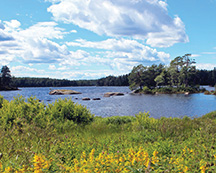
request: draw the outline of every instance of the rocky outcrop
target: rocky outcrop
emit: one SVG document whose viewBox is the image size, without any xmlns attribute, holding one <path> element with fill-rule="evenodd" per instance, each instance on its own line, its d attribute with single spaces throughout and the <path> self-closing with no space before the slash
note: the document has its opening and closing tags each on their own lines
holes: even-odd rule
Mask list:
<svg viewBox="0 0 216 173">
<path fill-rule="evenodd" d="M 69 95 L 76 94 L 80 94 L 82 93 L 72 90 L 53 90 L 49 92 L 49 95 Z"/>
<path fill-rule="evenodd" d="M 117 96 L 123 96 L 124 94 L 125 93 L 117 92 L 108 92 L 104 94 L 104 97 Z"/>
<path fill-rule="evenodd" d="M 86 97 L 81 99 L 85 101 L 86 101 L 90 100 L 90 98 Z"/>
</svg>

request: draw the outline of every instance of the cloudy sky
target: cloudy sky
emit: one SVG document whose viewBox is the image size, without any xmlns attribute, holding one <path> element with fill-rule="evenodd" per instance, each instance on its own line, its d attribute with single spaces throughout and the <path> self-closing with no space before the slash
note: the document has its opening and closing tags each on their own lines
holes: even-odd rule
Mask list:
<svg viewBox="0 0 216 173">
<path fill-rule="evenodd" d="M 129 73 L 133 67 L 141 63 L 146 66 L 162 63 L 167 64 L 177 56 L 181 56 L 190 52 L 197 62 L 196 67 L 202 69 L 213 69 L 216 65 L 216 0 L 0 0 L 0 66 L 7 65 L 10 69 L 13 76 L 20 77 L 46 77 L 63 79 L 96 79 L 110 75 L 120 75 Z"/>
</svg>

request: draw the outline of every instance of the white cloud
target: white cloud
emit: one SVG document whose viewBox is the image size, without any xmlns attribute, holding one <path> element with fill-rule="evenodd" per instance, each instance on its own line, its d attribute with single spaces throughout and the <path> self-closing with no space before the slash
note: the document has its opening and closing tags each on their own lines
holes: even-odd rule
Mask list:
<svg viewBox="0 0 216 173">
<path fill-rule="evenodd" d="M 5 28 L 8 30 L 12 30 L 20 27 L 21 25 L 22 24 L 18 21 L 16 20 L 12 20 L 10 21 L 6 21 L 4 22 L 6 26 Z"/>
<path fill-rule="evenodd" d="M 40 74 L 44 74 L 45 70 L 39 70 L 37 69 L 24 66 L 16 66 L 11 68 L 11 73 L 16 76 L 23 76 L 23 74 L 31 74 L 33 72 Z"/>
<path fill-rule="evenodd" d="M 122 36 L 126 36 L 138 39 L 145 40 L 147 44 L 157 47 L 167 47 L 171 46 L 176 43 L 183 42 L 188 42 L 189 40 L 185 32 L 185 28 L 184 24 L 178 16 L 172 18 L 168 15 L 167 6 L 167 2 L 160 0 L 130 0 L 132 1 L 119 0 L 63 0 L 56 2 L 56 0 L 48 0 L 54 3 L 48 8 L 48 12 L 52 13 L 55 20 L 58 21 L 62 21 L 66 23 L 71 23 L 94 32 L 100 35 L 114 36 L 117 37 Z"/>
<path fill-rule="evenodd" d="M 97 79 L 107 76 L 112 75 L 114 76 L 126 74 L 120 71 L 106 70 L 96 70 L 98 71 L 92 70 L 85 70 L 81 71 L 72 71 L 68 72 L 68 71 L 65 72 L 61 72 L 61 77 L 58 78 L 65 79 L 93 79 Z"/>
<path fill-rule="evenodd" d="M 56 70 L 56 66 L 54 65 L 49 65 L 49 69 L 52 70 Z"/>
<path fill-rule="evenodd" d="M 216 52 L 204 52 L 201 54 L 213 55 L 215 55 L 216 53 Z"/>
<path fill-rule="evenodd" d="M 195 64 L 196 68 L 199 69 L 213 70 L 216 66 L 216 64 L 206 63 L 202 63 L 198 64 Z"/>
<path fill-rule="evenodd" d="M 58 27 L 57 22 L 41 22 L 22 30 L 21 25 L 18 21 L 0 22 L 3 23 L 0 31 L 8 37 L 13 39 L 4 40 L 0 40 L 0 58 L 1 64 L 6 65 L 12 62 L 18 62 L 21 64 L 31 64 L 31 67 L 26 67 L 18 66 L 16 70 L 20 71 L 13 74 L 16 76 L 25 76 L 25 74 L 32 76 L 37 73 L 33 67 L 32 69 L 34 63 L 47 64 L 47 68 L 43 73 L 40 71 L 39 75 L 45 77 L 45 76 L 62 78 L 61 74 L 70 70 L 74 70 L 74 67 L 82 67 L 78 77 L 88 77 L 92 78 L 97 76 L 98 70 L 102 68 L 104 72 L 101 71 L 98 76 L 102 77 L 103 74 L 109 75 L 113 74 L 116 75 L 129 73 L 134 66 L 142 63 L 145 65 L 162 62 L 166 63 L 171 55 L 164 52 L 160 52 L 143 44 L 143 41 L 138 41 L 134 39 L 118 38 L 107 39 L 107 40 L 96 42 L 88 41 L 81 39 L 66 43 L 59 44 L 54 41 L 56 39 L 62 39 L 66 34 L 70 34 L 72 32 L 67 32 L 63 29 Z M 85 69 L 95 69 L 92 71 L 84 72 Z M 70 51 L 67 46 L 72 46 L 73 51 Z M 85 48 L 93 48 L 89 52 Z M 70 76 L 64 76 L 64 78 L 69 78 Z M 74 49 L 74 45 L 79 48 Z M 58 70 L 58 73 L 53 72 Z M 50 69 L 52 72 L 48 73 Z"/>
<path fill-rule="evenodd" d="M 32 26 L 27 29 L 20 31 L 19 34 L 22 37 L 32 38 L 32 37 L 36 38 L 40 38 L 57 39 L 62 39 L 65 34 L 67 34 L 67 32 L 63 31 L 65 30 L 56 26 L 59 25 L 55 22 L 40 22 Z"/>
<path fill-rule="evenodd" d="M 70 33 L 77 33 L 77 31 L 75 30 L 71 30 Z"/>
<path fill-rule="evenodd" d="M 126 61 L 130 64 L 129 61 L 133 61 L 137 63 L 143 61 L 149 61 L 153 62 L 157 61 L 164 62 L 164 63 L 168 62 L 170 55 L 164 52 L 159 52 L 156 50 L 142 44 L 135 40 L 121 39 L 108 39 L 103 41 L 97 42 L 88 41 L 81 39 L 80 39 L 73 42 L 71 42 L 65 43 L 69 46 L 74 46 L 99 49 L 106 50 L 104 57 L 105 56 L 109 58 L 114 58 L 118 60 L 123 58 Z"/>
<path fill-rule="evenodd" d="M 202 55 L 196 54 L 192 54 L 191 57 L 195 58 L 196 57 L 200 57 Z"/>
<path fill-rule="evenodd" d="M 66 45 L 61 45 L 49 39 L 62 39 L 65 34 L 68 34 L 61 28 L 57 27 L 57 23 L 53 22 L 41 22 L 34 25 L 24 30 L 20 28 L 21 25 L 19 21 L 13 20 L 3 22 L 4 29 L 0 29 L 0 51 L 8 52 L 0 56 L 1 61 L 2 57 L 7 57 L 7 63 L 11 62 L 15 58 L 21 58 L 23 62 L 28 63 L 48 63 L 57 62 L 62 59 L 70 53 L 67 49 Z M 4 40 L 2 36 L 7 36 Z"/>
</svg>

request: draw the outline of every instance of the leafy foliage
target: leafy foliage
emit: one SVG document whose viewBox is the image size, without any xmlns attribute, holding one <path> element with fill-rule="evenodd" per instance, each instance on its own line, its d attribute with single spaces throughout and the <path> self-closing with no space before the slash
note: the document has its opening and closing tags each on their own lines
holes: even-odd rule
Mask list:
<svg viewBox="0 0 216 173">
<path fill-rule="evenodd" d="M 76 124 L 81 124 L 85 125 L 93 121 L 93 116 L 88 109 L 79 104 L 75 104 L 72 100 L 68 99 L 63 99 L 65 100 L 60 99 L 55 101 L 55 103 L 46 105 L 44 103 L 40 103 L 39 100 L 34 97 L 28 98 L 26 103 L 24 97 L 20 96 L 15 98 L 10 102 L 6 100 L 3 100 L 2 107 L 0 110 L 0 125 L 6 129 L 11 129 L 14 125 L 21 127 L 25 124 L 30 124 L 32 123 L 41 128 L 46 128 L 50 126 L 57 127 L 55 128 L 61 129 L 65 126 Z"/>
</svg>

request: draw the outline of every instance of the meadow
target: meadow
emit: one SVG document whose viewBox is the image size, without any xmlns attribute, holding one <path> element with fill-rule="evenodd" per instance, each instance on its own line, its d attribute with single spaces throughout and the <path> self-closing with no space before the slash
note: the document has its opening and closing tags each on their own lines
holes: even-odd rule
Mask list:
<svg viewBox="0 0 216 173">
<path fill-rule="evenodd" d="M 116 116 L 103 118 L 92 115 L 88 109 L 76 103 L 69 99 L 60 99 L 51 104 L 46 105 L 34 97 L 28 98 L 27 102 L 21 95 L 10 102 L 0 97 L 0 172 L 11 173 L 36 172 L 34 173 L 55 172 L 135 172 L 133 173 L 143 172 L 147 173 L 154 172 L 216 172 L 216 111 L 206 114 L 201 117 L 165 118 L 156 119 L 151 117 L 148 112 L 140 113 L 134 116 Z"/>
</svg>

